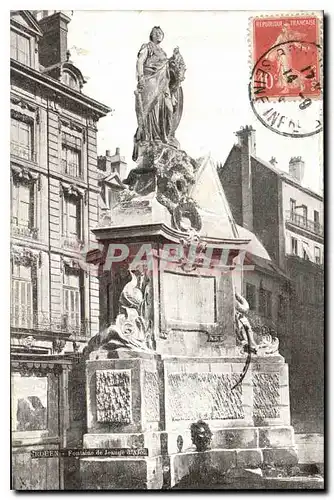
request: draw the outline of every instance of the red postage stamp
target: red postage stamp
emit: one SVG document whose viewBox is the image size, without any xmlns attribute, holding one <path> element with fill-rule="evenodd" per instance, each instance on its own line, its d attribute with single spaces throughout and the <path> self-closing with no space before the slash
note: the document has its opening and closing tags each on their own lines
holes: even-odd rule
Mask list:
<svg viewBox="0 0 334 500">
<path fill-rule="evenodd" d="M 320 72 L 320 19 L 316 16 L 281 17 L 274 17 L 252 18 L 252 47 L 253 69 L 252 78 L 253 96 L 261 97 L 264 93 L 267 98 L 289 98 L 294 97 L 317 98 L 321 95 Z"/>
</svg>

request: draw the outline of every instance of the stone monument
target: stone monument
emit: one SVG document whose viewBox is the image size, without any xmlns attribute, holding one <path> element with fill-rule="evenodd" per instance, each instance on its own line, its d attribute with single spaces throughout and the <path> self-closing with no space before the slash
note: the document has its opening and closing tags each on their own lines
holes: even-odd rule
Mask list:
<svg viewBox="0 0 334 500">
<path fill-rule="evenodd" d="M 234 467 L 256 468 L 264 464 L 287 465 L 297 463 L 293 432 L 290 424 L 288 367 L 278 350 L 278 340 L 254 331 L 247 317 L 248 305 L 242 294 L 242 257 L 249 242 L 239 236 L 216 171 L 216 166 L 210 157 L 193 160 L 180 146 L 174 135 L 182 115 L 183 95 L 181 86 L 185 73 L 185 64 L 177 47 L 169 60 L 160 46 L 164 34 L 158 26 L 151 31 L 150 42 L 140 48 L 137 63 L 138 84 L 135 93 L 138 128 L 135 135 L 133 157 L 137 164 L 126 180 L 120 203 L 94 232 L 104 249 L 101 253 L 101 301 L 108 307 L 110 324 L 90 341 L 86 349 L 87 431 L 83 440 L 83 448 L 101 448 L 101 456 L 85 457 L 80 462 L 82 489 L 153 489 L 170 488 L 193 471 L 212 470 L 222 474 Z M 123 254 L 113 251 L 121 243 Z"/>
</svg>

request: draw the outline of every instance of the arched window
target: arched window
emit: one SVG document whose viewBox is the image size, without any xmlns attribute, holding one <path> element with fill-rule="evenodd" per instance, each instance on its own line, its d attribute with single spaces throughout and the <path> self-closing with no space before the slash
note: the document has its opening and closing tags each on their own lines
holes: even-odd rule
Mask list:
<svg viewBox="0 0 334 500">
<path fill-rule="evenodd" d="M 66 71 L 64 71 L 62 75 L 62 82 L 66 85 L 75 90 L 79 90 L 79 85 L 77 80 L 74 76 L 74 75 Z"/>
</svg>

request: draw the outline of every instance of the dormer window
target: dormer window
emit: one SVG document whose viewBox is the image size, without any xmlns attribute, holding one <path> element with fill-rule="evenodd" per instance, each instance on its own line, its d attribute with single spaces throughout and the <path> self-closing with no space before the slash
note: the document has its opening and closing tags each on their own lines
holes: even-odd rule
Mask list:
<svg viewBox="0 0 334 500">
<path fill-rule="evenodd" d="M 80 87 L 78 82 L 76 78 L 70 73 L 66 71 L 64 71 L 62 75 L 62 82 L 66 85 L 75 90 L 80 90 Z"/>
<path fill-rule="evenodd" d="M 23 35 L 11 29 L 11 39 L 10 50 L 11 48 L 10 54 L 11 58 L 12 58 L 23 64 L 27 66 L 31 66 L 31 54 L 30 41 L 29 37 Z"/>
</svg>

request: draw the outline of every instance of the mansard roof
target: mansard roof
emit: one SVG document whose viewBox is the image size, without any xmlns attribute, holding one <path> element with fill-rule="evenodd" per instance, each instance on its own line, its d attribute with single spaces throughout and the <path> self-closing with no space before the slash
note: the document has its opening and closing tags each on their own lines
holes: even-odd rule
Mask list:
<svg viewBox="0 0 334 500">
<path fill-rule="evenodd" d="M 41 37 L 44 35 L 36 19 L 32 13 L 28 10 L 14 10 L 10 12 L 10 18 L 11 24 L 34 36 Z"/>
</svg>

